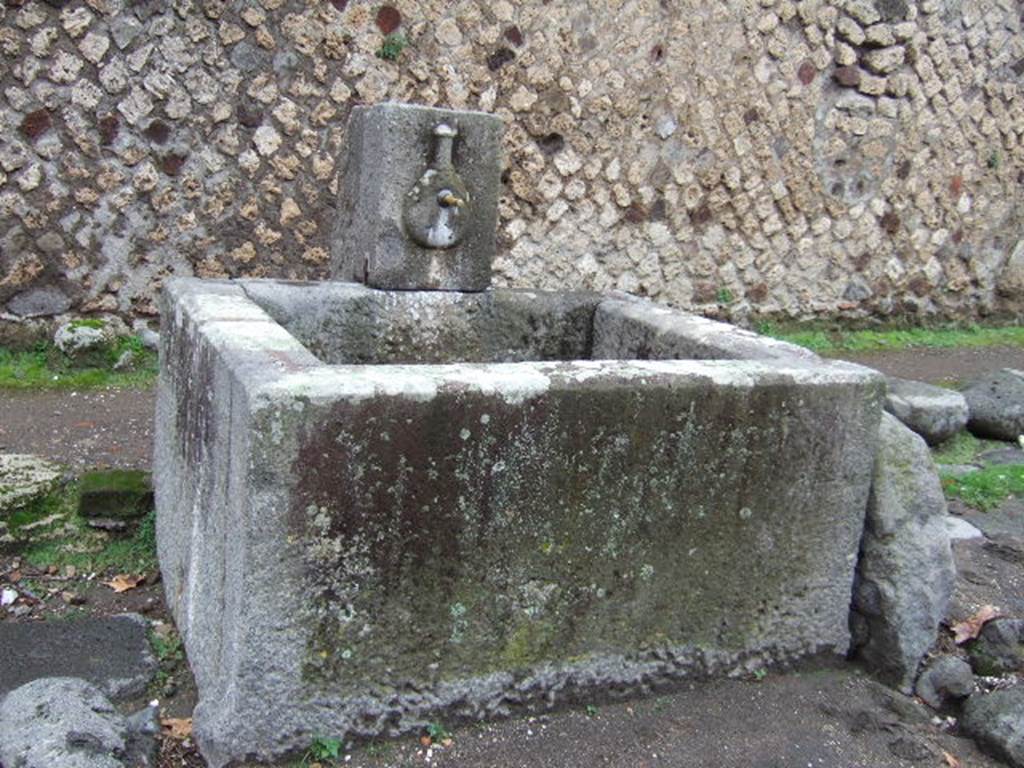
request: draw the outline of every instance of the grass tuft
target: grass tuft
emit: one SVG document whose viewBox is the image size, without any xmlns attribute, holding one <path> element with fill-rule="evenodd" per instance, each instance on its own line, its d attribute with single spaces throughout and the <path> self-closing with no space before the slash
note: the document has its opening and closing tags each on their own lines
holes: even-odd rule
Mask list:
<svg viewBox="0 0 1024 768">
<path fill-rule="evenodd" d="M 976 347 L 993 346 L 1024 346 L 1024 327 L 1016 326 L 992 327 L 975 326 L 942 328 L 898 328 L 871 330 L 847 330 L 828 328 L 777 327 L 771 324 L 762 324 L 758 330 L 765 335 L 805 347 L 820 354 L 837 354 L 845 352 L 863 352 L 925 348 Z"/>
<path fill-rule="evenodd" d="M 61 354 L 50 345 L 38 345 L 35 350 L 18 352 L 0 348 L 0 389 L 33 390 L 117 388 L 144 388 L 153 385 L 157 374 L 157 356 L 153 351 L 145 349 L 137 336 L 125 337 L 110 349 L 109 367 L 76 369 L 60 364 Z M 112 367 L 124 352 L 131 350 L 135 360 L 133 369 L 125 371 L 113 371 Z"/>
<path fill-rule="evenodd" d="M 45 569 L 52 565 L 62 568 L 70 564 L 80 571 L 137 573 L 154 570 L 157 566 L 155 527 L 155 510 L 141 520 L 131 536 L 113 537 L 88 527 L 73 511 L 73 503 L 69 502 L 69 514 L 59 536 L 48 540 L 37 541 L 28 545 L 24 552 L 25 559 L 35 567 Z"/>
<path fill-rule="evenodd" d="M 1024 465 L 1005 465 L 986 468 L 958 478 L 950 477 L 942 477 L 942 483 L 947 496 L 958 498 L 970 506 L 984 512 L 992 510 L 1011 497 L 1024 495 Z"/>
<path fill-rule="evenodd" d="M 1007 447 L 1005 442 L 979 439 L 965 430 L 958 433 L 948 440 L 932 448 L 933 459 L 938 464 L 960 465 L 973 463 L 979 455 L 987 451 Z"/>
</svg>

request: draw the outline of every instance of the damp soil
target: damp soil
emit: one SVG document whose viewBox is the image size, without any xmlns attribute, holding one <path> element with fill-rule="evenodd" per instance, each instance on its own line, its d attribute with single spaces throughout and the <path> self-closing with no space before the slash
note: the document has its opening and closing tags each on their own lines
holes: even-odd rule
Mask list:
<svg viewBox="0 0 1024 768">
<path fill-rule="evenodd" d="M 858 353 L 833 353 L 828 356 L 874 368 L 889 376 L 915 380 L 957 388 L 961 388 L 972 379 L 987 373 L 1006 367 L 1024 369 L 1024 347 L 1006 346 L 987 347 L 964 347 L 941 349 L 912 349 Z"/>
<path fill-rule="evenodd" d="M 151 388 L 77 391 L 26 392 L 0 389 L 0 453 L 30 453 L 56 461 L 76 471 L 102 467 L 149 469 L 152 454 L 155 390 Z"/>
</svg>

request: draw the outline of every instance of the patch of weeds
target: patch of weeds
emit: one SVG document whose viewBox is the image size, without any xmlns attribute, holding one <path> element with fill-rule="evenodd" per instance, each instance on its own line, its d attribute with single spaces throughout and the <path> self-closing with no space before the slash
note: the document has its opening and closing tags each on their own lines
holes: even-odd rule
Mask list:
<svg viewBox="0 0 1024 768">
<path fill-rule="evenodd" d="M 1024 496 L 1024 465 L 1005 465 L 991 467 L 973 472 L 959 478 L 949 477 L 942 478 L 942 484 L 947 496 L 958 498 L 970 506 L 984 512 L 994 509 L 1011 496 Z"/>
<path fill-rule="evenodd" d="M 163 688 L 185 660 L 184 648 L 179 634 L 172 628 L 166 635 L 150 630 L 149 635 L 150 644 L 158 661 L 158 668 L 150 687 L 154 695 L 158 695 Z"/>
<path fill-rule="evenodd" d="M 61 568 L 71 565 L 81 572 L 101 572 L 109 570 L 121 573 L 136 573 L 154 570 L 156 566 L 155 512 L 151 512 L 140 521 L 132 535 L 114 537 L 89 527 L 76 515 L 69 515 L 59 538 L 30 544 L 24 552 L 25 559 L 35 567 L 45 569 L 52 565 Z"/>
<path fill-rule="evenodd" d="M 376 53 L 376 57 L 390 61 L 396 61 L 404 49 L 408 45 L 408 41 L 401 33 L 393 33 L 386 36 L 381 46 Z"/>
<path fill-rule="evenodd" d="M 588 717 L 595 717 L 598 713 L 598 709 L 595 705 L 589 704 L 585 708 L 585 712 Z"/>
<path fill-rule="evenodd" d="M 69 494 L 63 491 L 54 491 L 41 497 L 35 499 L 9 513 L 5 520 L 8 529 L 15 539 L 35 538 L 47 533 L 66 521 L 68 513 L 73 512 L 73 506 L 70 501 Z M 45 523 L 49 519 L 51 523 Z"/>
<path fill-rule="evenodd" d="M 41 344 L 31 351 L 16 351 L 0 348 L 0 389 L 39 390 L 63 389 L 130 388 L 144 388 L 153 385 L 157 374 L 157 355 L 144 347 L 137 335 L 121 339 L 110 348 L 108 357 L 109 367 L 73 369 L 63 364 L 61 352 L 51 345 Z M 126 350 L 133 353 L 134 361 L 132 370 L 114 371 L 112 367 Z"/>
<path fill-rule="evenodd" d="M 753 677 L 756 682 L 760 682 L 766 679 L 768 673 L 767 669 L 762 667 L 757 669 L 753 671 Z"/>
<path fill-rule="evenodd" d="M 979 439 L 965 430 L 939 445 L 932 448 L 933 459 L 938 464 L 969 464 L 985 451 L 1007 447 L 1004 442 Z"/>
<path fill-rule="evenodd" d="M 315 736 L 302 761 L 302 765 L 306 765 L 311 761 L 336 761 L 340 756 L 342 743 L 340 739 L 322 736 Z"/>
<path fill-rule="evenodd" d="M 99 329 L 103 329 L 106 324 L 102 319 L 94 318 L 80 318 L 69 323 L 69 327 L 72 329 L 84 328 Z"/>
<path fill-rule="evenodd" d="M 1024 346 L 1024 326 L 981 326 L 925 328 L 921 327 L 902 327 L 865 330 L 852 330 L 830 327 L 794 327 L 782 328 L 768 324 L 762 324 L 761 332 L 772 337 L 802 346 L 822 354 L 837 354 L 845 352 L 865 352 L 919 348 L 938 348 L 1004 346 Z"/>
<path fill-rule="evenodd" d="M 727 305 L 734 303 L 735 297 L 732 291 L 724 286 L 718 289 L 716 296 L 716 300 L 718 304 Z"/>
<path fill-rule="evenodd" d="M 451 740 L 452 736 L 441 723 L 431 723 L 426 726 L 426 735 L 435 743 L 440 743 Z"/>
</svg>

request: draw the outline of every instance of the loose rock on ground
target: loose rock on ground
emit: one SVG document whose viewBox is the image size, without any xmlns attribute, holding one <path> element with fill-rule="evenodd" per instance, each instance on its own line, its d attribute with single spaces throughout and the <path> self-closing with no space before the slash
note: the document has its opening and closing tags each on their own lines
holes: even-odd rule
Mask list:
<svg viewBox="0 0 1024 768">
<path fill-rule="evenodd" d="M 962 725 L 963 731 L 976 739 L 984 750 L 1005 761 L 1014 768 L 1024 768 L 1024 685 L 985 694 L 975 694 L 968 700 L 963 713 Z"/>
<path fill-rule="evenodd" d="M 1024 433 L 1024 372 L 1009 368 L 1005 368 L 974 380 L 962 391 L 970 410 L 968 429 L 978 437 L 1014 441 Z"/>
<path fill-rule="evenodd" d="M 33 681 L 8 694 L 0 704 L 0 763 L 16 768 L 144 768 L 155 765 L 153 713 L 145 710 L 141 716 L 130 720 L 118 712 L 98 688 L 80 678 L 50 677 Z"/>
<path fill-rule="evenodd" d="M 911 692 L 919 663 L 934 642 L 939 621 L 945 616 L 956 574 L 945 521 L 946 504 L 931 456 L 924 441 L 888 414 L 883 414 L 871 497 L 869 503 L 857 580 L 854 590 L 852 625 L 858 655 L 885 680 L 906 693 Z"/>
<path fill-rule="evenodd" d="M 935 445 L 951 437 L 964 428 L 968 420 L 968 407 L 964 396 L 954 391 L 922 382 L 889 377 L 885 408 L 905 425 L 924 438 L 929 445 Z"/>
</svg>

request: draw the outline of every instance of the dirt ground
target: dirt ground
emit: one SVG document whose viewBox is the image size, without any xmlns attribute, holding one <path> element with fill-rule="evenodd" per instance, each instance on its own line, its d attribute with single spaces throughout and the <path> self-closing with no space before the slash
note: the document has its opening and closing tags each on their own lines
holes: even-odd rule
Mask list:
<svg viewBox="0 0 1024 768">
<path fill-rule="evenodd" d="M 917 349 L 860 353 L 838 353 L 830 356 L 874 368 L 890 376 L 952 386 L 961 385 L 980 375 L 1006 367 L 1024 369 L 1024 347 L 964 347 L 947 349 Z"/>
<path fill-rule="evenodd" d="M 0 452 L 35 454 L 64 464 L 76 471 L 102 467 L 147 468 L 151 465 L 155 396 L 154 389 L 119 389 L 121 390 L 29 392 L 0 390 Z"/>
<path fill-rule="evenodd" d="M 906 766 L 989 767 L 1000 764 L 978 752 L 973 743 L 956 735 L 955 722 L 879 685 L 854 664 L 831 658 L 793 670 L 770 670 L 764 678 L 692 682 L 649 698 L 614 703 L 597 699 L 583 707 L 493 723 L 450 727 L 451 742 L 445 746 L 410 737 L 391 742 L 358 746 L 337 764 L 374 768 L 396 768 L 421 765 L 483 768 L 611 766 L 637 768 L 648 766 L 747 768 L 902 768 Z M 154 394 L 151 390 L 123 390 L 103 392 L 21 393 L 0 392 L 0 451 L 34 453 L 67 464 L 73 471 L 100 466 L 148 468 L 151 458 Z M 138 588 L 117 596 L 99 582 L 103 576 L 59 573 L 32 573 L 24 563 L 0 556 L 0 583 L 17 570 L 20 579 L 32 578 L 45 589 L 33 616 L 23 619 L 137 611 L 158 622 L 168 622 L 158 573 L 150 573 Z M 961 618 L 986 601 L 1014 609 L 1022 604 L 1018 591 L 1024 572 L 1024 556 L 1015 543 L 980 541 L 958 543 L 956 553 L 963 577 L 952 608 Z M 940 383 L 960 383 L 986 370 L 1009 366 L 1024 368 L 1024 349 L 906 351 L 842 357 L 895 375 Z M 195 700 L 195 689 L 183 664 L 157 691 L 165 717 L 188 717 Z M 199 768 L 204 765 L 191 740 L 163 739 L 160 768 Z"/>
</svg>

